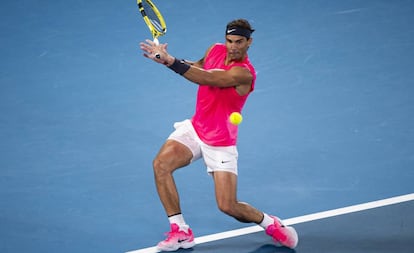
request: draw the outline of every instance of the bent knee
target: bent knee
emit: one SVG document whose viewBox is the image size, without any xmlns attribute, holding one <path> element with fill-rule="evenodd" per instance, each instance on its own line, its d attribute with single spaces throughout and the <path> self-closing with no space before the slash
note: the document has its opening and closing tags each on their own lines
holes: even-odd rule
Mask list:
<svg viewBox="0 0 414 253">
<path fill-rule="evenodd" d="M 162 176 L 167 174 L 171 174 L 174 170 L 174 168 L 166 162 L 163 158 L 157 157 L 153 160 L 153 169 L 156 176 Z"/>
<path fill-rule="evenodd" d="M 235 216 L 234 209 L 235 211 L 235 203 L 229 202 L 218 202 L 218 209 L 222 212 L 230 216 Z"/>
<path fill-rule="evenodd" d="M 177 169 L 187 165 L 191 162 L 192 155 L 191 151 L 188 151 L 186 147 L 179 143 L 173 142 L 167 142 L 161 149 L 159 154 L 154 158 L 153 163 L 153 167 L 155 174 L 161 176 L 166 174 L 170 174 Z"/>
</svg>

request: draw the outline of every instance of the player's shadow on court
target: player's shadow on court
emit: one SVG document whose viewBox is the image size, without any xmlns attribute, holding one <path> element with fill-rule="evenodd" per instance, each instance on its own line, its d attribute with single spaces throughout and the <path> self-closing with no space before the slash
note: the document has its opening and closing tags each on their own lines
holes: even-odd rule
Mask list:
<svg viewBox="0 0 414 253">
<path fill-rule="evenodd" d="M 247 252 L 250 253 L 295 253 L 297 252 L 293 249 L 288 248 L 284 247 L 278 247 L 272 244 L 265 244 L 267 245 L 262 245 L 262 246 L 258 248 L 253 251 Z"/>
</svg>

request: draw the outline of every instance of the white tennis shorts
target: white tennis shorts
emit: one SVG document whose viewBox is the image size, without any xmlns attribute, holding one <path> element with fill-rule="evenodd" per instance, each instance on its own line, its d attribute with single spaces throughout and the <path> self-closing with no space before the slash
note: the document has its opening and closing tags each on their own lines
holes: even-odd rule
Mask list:
<svg viewBox="0 0 414 253">
<path fill-rule="evenodd" d="M 233 173 L 237 175 L 238 173 L 237 160 L 238 162 L 238 152 L 236 146 L 211 146 L 204 143 L 198 136 L 190 120 L 188 119 L 181 122 L 174 123 L 175 130 L 168 138 L 179 142 L 183 144 L 188 147 L 191 151 L 193 155 L 191 162 L 194 162 L 202 157 L 207 168 L 207 172 L 210 174 L 216 171 L 224 171 Z"/>
</svg>

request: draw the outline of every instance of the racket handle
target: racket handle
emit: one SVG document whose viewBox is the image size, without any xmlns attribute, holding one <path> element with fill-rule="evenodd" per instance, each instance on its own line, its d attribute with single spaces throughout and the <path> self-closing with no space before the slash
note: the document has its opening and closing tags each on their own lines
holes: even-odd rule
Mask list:
<svg viewBox="0 0 414 253">
<path fill-rule="evenodd" d="M 158 46 L 159 44 L 159 40 L 155 37 L 153 40 L 153 42 L 156 43 L 154 44 Z M 157 53 L 155 56 L 157 59 L 160 59 L 160 54 Z"/>
</svg>

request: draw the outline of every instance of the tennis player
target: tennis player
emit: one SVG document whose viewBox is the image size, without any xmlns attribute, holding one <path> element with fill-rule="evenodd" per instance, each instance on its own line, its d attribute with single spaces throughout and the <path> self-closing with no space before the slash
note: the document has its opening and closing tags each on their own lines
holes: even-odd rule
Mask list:
<svg viewBox="0 0 414 253">
<path fill-rule="evenodd" d="M 248 96 L 255 88 L 256 73 L 248 57 L 247 52 L 253 41 L 251 36 L 254 30 L 246 19 L 237 19 L 228 23 L 225 32 L 225 44 L 214 44 L 208 49 L 203 58 L 195 62 L 180 60 L 167 53 L 167 44 L 157 45 L 150 40 L 140 43 L 144 56 L 166 66 L 190 81 L 198 85 L 198 89 L 195 112 L 192 118 L 174 124 L 175 129 L 168 138 L 153 161 L 155 180 L 158 193 L 169 220 L 171 229 L 166 239 L 158 243 L 157 248 L 162 251 L 174 251 L 180 248 L 190 248 L 195 245 L 193 233 L 183 216 L 180 206 L 179 197 L 173 176 L 174 171 L 189 164 L 194 161 L 202 158 L 206 164 L 207 170 L 214 180 L 217 205 L 221 211 L 241 222 L 259 224 L 276 243 L 291 248 L 295 248 L 298 242 L 298 237 L 294 227 L 285 226 L 279 218 L 267 214 L 237 199 L 238 155 L 236 144 L 238 132 L 238 126 L 231 124 L 228 119 L 231 112 L 241 112 Z"/>
</svg>

